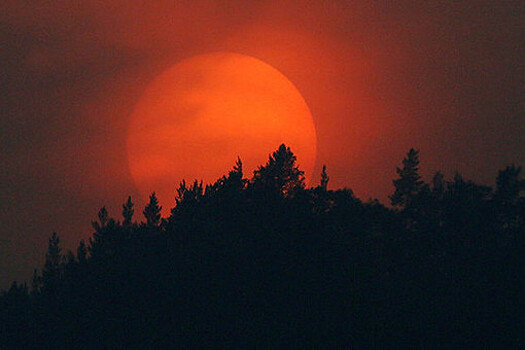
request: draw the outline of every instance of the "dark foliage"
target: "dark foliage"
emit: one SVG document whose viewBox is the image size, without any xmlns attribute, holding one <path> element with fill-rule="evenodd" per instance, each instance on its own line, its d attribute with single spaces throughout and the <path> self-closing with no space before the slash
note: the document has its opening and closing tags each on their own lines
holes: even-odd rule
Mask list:
<svg viewBox="0 0 525 350">
<path fill-rule="evenodd" d="M 0 343 L 3 348 L 248 348 L 520 348 L 525 347 L 523 305 L 525 210 L 524 186 L 519 167 L 511 166 L 498 174 L 496 190 L 478 185 L 457 175 L 449 182 L 438 172 L 430 184 L 425 184 L 418 173 L 418 152 L 411 149 L 399 170 L 392 201 L 398 208 L 390 209 L 375 201 L 363 203 L 348 189 L 328 190 L 328 176 L 324 166 L 320 185 L 307 189 L 292 152 L 283 145 L 248 179 L 244 178 L 240 159 L 230 173 L 208 187 L 197 181 L 188 186 L 183 180 L 176 192 L 175 206 L 168 218 L 161 219 L 159 203 L 153 193 L 144 211 L 145 223 L 133 222 L 133 203 L 129 197 L 122 209 L 123 222 L 110 218 L 105 208 L 101 209 L 88 245 L 80 241 L 76 256 L 71 253 L 63 254 L 57 234 L 51 235 L 43 271 L 34 275 L 31 289 L 15 282 L 0 298 Z"/>
<path fill-rule="evenodd" d="M 146 219 L 146 225 L 150 227 L 159 225 L 161 220 L 161 209 L 162 209 L 159 205 L 158 200 L 156 197 L 155 193 L 152 193 L 149 202 L 146 206 L 143 212 L 144 216 Z M 126 222 L 128 215 L 131 221 L 131 217 L 128 212 L 124 217 Z"/>
<path fill-rule="evenodd" d="M 131 225 L 132 224 L 132 220 L 134 213 L 134 204 L 132 201 L 131 196 L 129 196 L 127 201 L 126 202 L 123 206 L 122 215 L 124 219 L 122 225 L 127 227 Z"/>
<path fill-rule="evenodd" d="M 419 170 L 419 152 L 412 147 L 407 154 L 407 157 L 403 161 L 403 168 L 397 168 L 396 171 L 399 175 L 399 179 L 394 180 L 393 183 L 395 187 L 395 191 L 391 198 L 391 204 L 394 206 L 400 206 L 406 208 L 410 208 L 414 203 L 414 201 L 421 190 L 423 185 L 423 182 L 418 172 Z"/>
</svg>

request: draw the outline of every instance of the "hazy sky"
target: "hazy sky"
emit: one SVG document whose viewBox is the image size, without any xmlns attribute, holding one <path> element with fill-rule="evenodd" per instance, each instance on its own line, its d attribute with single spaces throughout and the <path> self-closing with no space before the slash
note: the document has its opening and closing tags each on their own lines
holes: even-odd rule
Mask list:
<svg viewBox="0 0 525 350">
<path fill-rule="evenodd" d="M 253 56 L 277 68 L 293 82 L 306 100 L 315 119 L 318 141 L 316 174 L 326 163 L 333 187 L 350 187 L 362 199 L 377 197 L 385 202 L 391 190 L 396 167 L 411 146 L 421 149 L 422 172 L 427 179 L 441 168 L 449 178 L 456 170 L 478 182 L 492 184 L 498 170 L 511 163 L 525 165 L 524 57 L 525 1 L 310 1 L 101 1 L 37 1 L 3 0 L 0 4 L 0 272 L 0 287 L 6 287 L 10 280 L 28 278 L 35 264 L 42 261 L 49 235 L 56 230 L 69 248 L 74 248 L 80 239 L 91 235 L 90 223 L 102 205 L 107 205 L 111 214 L 117 217 L 127 196 L 137 194 L 130 176 L 126 156 L 126 137 L 128 118 L 142 92 L 155 76 L 184 58 L 215 51 L 229 51 Z"/>
</svg>

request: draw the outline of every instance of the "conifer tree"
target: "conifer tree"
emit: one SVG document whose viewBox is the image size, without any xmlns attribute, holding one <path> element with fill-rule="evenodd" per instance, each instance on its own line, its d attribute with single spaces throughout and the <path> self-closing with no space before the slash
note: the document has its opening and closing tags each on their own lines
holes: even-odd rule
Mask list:
<svg viewBox="0 0 525 350">
<path fill-rule="evenodd" d="M 432 180 L 432 192 L 438 196 L 442 196 L 445 190 L 445 186 L 444 175 L 439 171 L 437 171 L 433 177 Z"/>
<path fill-rule="evenodd" d="M 40 292 L 41 284 L 41 278 L 38 274 L 38 273 L 37 269 L 34 269 L 33 274 L 31 288 L 31 293 L 34 295 L 38 294 Z"/>
<path fill-rule="evenodd" d="M 58 287 L 58 283 L 60 276 L 60 267 L 62 259 L 60 244 L 60 240 L 55 231 L 49 239 L 48 244 L 48 248 L 47 252 L 45 256 L 45 262 L 42 273 L 42 281 L 44 289 L 51 292 L 55 292 Z"/>
<path fill-rule="evenodd" d="M 329 176 L 327 175 L 326 166 L 327 165 L 323 165 L 321 174 L 320 187 L 324 190 L 326 191 L 327 189 L 328 184 L 329 180 Z"/>
<path fill-rule="evenodd" d="M 160 225 L 161 215 L 161 211 L 162 207 L 160 206 L 157 198 L 155 192 L 154 192 L 150 195 L 150 199 L 149 202 L 145 208 L 143 212 L 144 215 L 146 219 L 146 225 L 151 227 Z"/>
<path fill-rule="evenodd" d="M 229 172 L 228 179 L 229 183 L 243 187 L 244 183 L 243 178 L 243 165 L 241 160 L 240 157 L 238 157 L 235 165 L 232 171 Z"/>
<path fill-rule="evenodd" d="M 228 173 L 228 176 L 225 176 L 217 182 L 219 189 L 225 189 L 231 192 L 236 192 L 241 190 L 245 187 L 246 181 L 243 177 L 243 165 L 241 159 L 238 157 L 235 165 L 232 170 Z"/>
<path fill-rule="evenodd" d="M 129 196 L 126 202 L 123 206 L 122 215 L 124 219 L 123 224 L 123 226 L 130 226 L 132 223 L 132 218 L 134 214 L 134 204 L 132 200 L 131 196 Z"/>
<path fill-rule="evenodd" d="M 79 263 L 82 264 L 86 263 L 87 259 L 87 248 L 85 243 L 84 240 L 81 240 L 77 249 L 77 258 Z"/>
<path fill-rule="evenodd" d="M 105 206 L 103 206 L 99 211 L 97 216 L 98 216 L 99 221 L 98 222 L 94 221 L 92 223 L 93 228 L 97 231 L 99 231 L 104 228 L 105 228 L 108 222 L 108 214 L 107 210 Z"/>
<path fill-rule="evenodd" d="M 113 242 L 112 242 L 115 229 L 115 221 L 113 218 L 109 218 L 107 210 L 105 206 L 100 209 L 98 213 L 98 217 L 99 221 L 93 221 L 92 225 L 95 231 L 92 238 L 89 238 L 89 250 L 91 257 L 98 257 L 104 255 L 111 247 Z"/>
<path fill-rule="evenodd" d="M 496 181 L 496 189 L 493 198 L 497 204 L 500 223 L 504 229 L 512 229 L 522 227 L 524 227 L 525 219 L 525 201 L 520 195 L 525 189 L 525 180 L 520 179 L 521 167 L 516 167 L 515 165 L 511 165 L 502 170 L 499 171 Z M 520 202 L 522 203 L 520 208 Z"/>
<path fill-rule="evenodd" d="M 242 161 L 240 157 L 238 157 L 235 165 L 233 169 L 233 173 L 234 173 L 238 174 L 242 179 L 243 175 L 243 166 Z M 232 173 L 231 171 L 230 174 Z"/>
<path fill-rule="evenodd" d="M 525 191 L 525 180 L 520 180 L 521 167 L 517 167 L 514 165 L 510 165 L 512 166 L 507 166 L 504 170 L 500 170 L 497 177 L 496 182 L 496 190 L 494 196 L 496 200 L 503 204 L 515 204 L 519 198 L 521 192 Z"/>
<path fill-rule="evenodd" d="M 279 148 L 270 156 L 268 161 L 265 166 L 261 166 L 254 172 L 253 183 L 255 187 L 260 187 L 272 191 L 276 191 L 282 195 L 289 195 L 298 189 L 303 189 L 305 186 L 304 172 L 300 170 L 296 164 L 296 157 L 290 149 L 283 144 L 281 144 Z"/>
<path fill-rule="evenodd" d="M 410 207 L 423 186 L 423 182 L 419 173 L 419 151 L 412 148 L 408 151 L 406 158 L 403 159 L 403 167 L 395 169 L 400 178 L 392 181 L 395 187 L 395 193 L 390 197 L 392 206 L 399 206 L 405 208 Z"/>
</svg>

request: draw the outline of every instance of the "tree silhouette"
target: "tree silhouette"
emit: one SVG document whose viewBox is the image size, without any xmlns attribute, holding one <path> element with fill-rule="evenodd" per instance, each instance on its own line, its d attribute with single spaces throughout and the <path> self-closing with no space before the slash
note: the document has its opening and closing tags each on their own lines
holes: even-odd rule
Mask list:
<svg viewBox="0 0 525 350">
<path fill-rule="evenodd" d="M 245 179 L 240 158 L 229 173 L 204 188 L 202 182 L 180 183 L 170 217 L 161 219 L 161 209 L 153 192 L 144 210 L 145 222 L 132 223 L 133 206 L 130 197 L 123 207 L 123 223 L 110 218 L 105 207 L 100 210 L 88 246 L 81 240 L 75 254 L 63 254 L 57 233 L 50 237 L 41 276 L 35 269 L 31 294 L 25 284 L 13 283 L 9 289 L 0 293 L 0 345 L 1 349 L 96 348 L 197 348 L 208 347 L 329 348 L 520 348 L 523 342 L 523 312 L 519 307 L 523 293 L 519 278 L 524 275 L 523 250 L 525 235 L 525 199 L 522 194 L 520 168 L 513 166 L 499 172 L 495 190 L 475 183 L 457 174 L 449 181 L 438 171 L 428 186 L 419 178 L 417 150 L 410 150 L 395 181 L 399 210 L 386 207 L 377 200 L 360 201 L 349 188 L 327 190 L 328 174 L 323 166 L 320 184 L 306 189 L 294 155 L 282 145 L 250 179 Z"/>
<path fill-rule="evenodd" d="M 242 160 L 238 157 L 235 165 L 233 168 L 233 170 L 229 172 L 229 176 L 227 176 L 231 179 L 233 178 L 237 180 L 242 180 L 243 178 L 243 165 Z"/>
<path fill-rule="evenodd" d="M 55 231 L 49 239 L 48 244 L 48 248 L 47 252 L 45 256 L 45 261 L 42 273 L 42 281 L 43 285 L 42 287 L 46 293 L 53 294 L 57 292 L 60 277 L 61 269 L 61 264 L 62 260 L 61 249 L 59 245 L 60 241 L 58 236 Z"/>
<path fill-rule="evenodd" d="M 504 230 L 513 230 L 525 225 L 525 200 L 520 196 L 523 191 L 525 191 L 525 180 L 520 178 L 521 171 L 521 167 L 516 167 L 515 164 L 507 167 L 503 170 L 499 171 L 496 181 L 496 188 L 493 197 L 498 206 L 498 216 Z"/>
<path fill-rule="evenodd" d="M 196 180 L 188 187 L 186 184 L 185 180 L 182 180 L 176 192 L 177 194 L 175 200 L 177 207 L 183 204 L 190 205 L 199 201 L 199 199 L 203 197 L 204 193 L 203 187 L 203 183 Z"/>
<path fill-rule="evenodd" d="M 100 231 L 101 229 L 105 228 L 108 222 L 108 214 L 107 210 L 105 206 L 103 206 L 99 211 L 97 215 L 99 221 L 92 221 L 92 226 L 96 231 Z"/>
<path fill-rule="evenodd" d="M 40 292 L 42 280 L 38 274 L 38 270 L 36 269 L 34 269 L 32 278 L 31 289 L 32 294 L 35 295 L 39 293 Z"/>
<path fill-rule="evenodd" d="M 124 219 L 123 224 L 123 226 L 129 226 L 132 224 L 132 220 L 134 213 L 134 204 L 132 200 L 131 196 L 129 196 L 125 204 L 123 204 L 122 215 Z"/>
<path fill-rule="evenodd" d="M 89 251 L 92 257 L 98 258 L 107 254 L 107 252 L 113 248 L 114 241 L 115 237 L 113 237 L 115 233 L 114 228 L 116 224 L 115 220 L 109 218 L 107 210 L 104 205 L 99 211 L 97 216 L 98 216 L 99 221 L 92 221 L 92 226 L 95 230 L 92 236 L 89 240 Z"/>
<path fill-rule="evenodd" d="M 243 165 L 241 159 L 238 157 L 235 165 L 232 171 L 230 171 L 227 177 L 223 177 L 222 181 L 219 181 L 221 188 L 227 188 L 231 191 L 240 191 L 244 189 L 246 182 L 243 177 Z"/>
<path fill-rule="evenodd" d="M 444 175 L 439 171 L 434 174 L 434 175 L 432 179 L 432 192 L 436 194 L 437 196 L 441 197 L 443 194 L 445 190 L 445 184 Z"/>
<path fill-rule="evenodd" d="M 143 212 L 144 216 L 146 219 L 146 225 L 150 227 L 154 227 L 159 225 L 160 224 L 161 216 L 161 211 L 162 207 L 159 204 L 154 191 L 150 196 L 149 201 L 145 208 Z"/>
<path fill-rule="evenodd" d="M 298 190 L 305 188 L 304 177 L 304 172 L 300 170 L 296 164 L 296 157 L 290 149 L 283 144 L 281 144 L 277 151 L 270 155 L 268 161 L 265 166 L 261 166 L 254 172 L 254 176 L 252 182 L 255 188 L 261 188 L 267 191 L 275 192 L 281 195 L 291 195 Z"/>
<path fill-rule="evenodd" d="M 496 188 L 494 196 L 499 202 L 509 204 L 514 204 L 518 201 L 521 192 L 525 191 L 525 180 L 520 179 L 521 167 L 516 167 L 515 165 L 511 165 L 502 170 L 499 171 L 496 181 Z"/>
<path fill-rule="evenodd" d="M 329 178 L 326 171 L 326 165 L 323 165 L 321 174 L 320 187 L 324 190 L 326 191 L 328 186 Z"/>
<path fill-rule="evenodd" d="M 419 151 L 411 148 L 408 152 L 406 157 L 403 160 L 403 167 L 395 169 L 400 178 L 393 180 L 395 191 L 391 197 L 391 204 L 394 206 L 398 206 L 404 208 L 408 208 L 413 204 L 414 200 L 419 193 L 423 185 L 423 182 L 419 173 Z"/>
<path fill-rule="evenodd" d="M 79 263 L 81 264 L 85 264 L 87 260 L 87 248 L 85 243 L 84 240 L 81 240 L 77 249 L 77 258 Z"/>
</svg>

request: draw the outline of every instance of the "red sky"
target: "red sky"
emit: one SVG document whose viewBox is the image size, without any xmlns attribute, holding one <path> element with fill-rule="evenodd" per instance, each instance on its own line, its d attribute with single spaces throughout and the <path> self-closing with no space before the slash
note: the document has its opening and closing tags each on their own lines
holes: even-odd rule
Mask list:
<svg viewBox="0 0 525 350">
<path fill-rule="evenodd" d="M 441 168 L 449 178 L 456 170 L 475 181 L 491 184 L 498 170 L 511 163 L 525 165 L 524 63 L 525 3 L 520 1 L 282 1 L 92 1 L 72 2 L 3 0 L 0 4 L 0 161 L 0 287 L 5 287 L 10 280 L 28 278 L 35 263 L 42 261 L 50 232 L 57 231 L 70 249 L 91 233 L 89 223 L 102 205 L 107 205 L 112 215 L 119 216 L 121 203 L 131 194 L 136 195 L 126 160 L 126 135 L 129 116 L 146 86 L 161 72 L 182 59 L 213 51 L 229 51 L 253 56 L 273 66 L 289 78 L 305 98 L 315 119 L 318 141 L 317 174 L 326 163 L 333 187 L 350 187 L 362 199 L 377 197 L 386 203 L 397 166 L 410 146 L 421 150 L 422 172 L 427 179 Z"/>
</svg>

